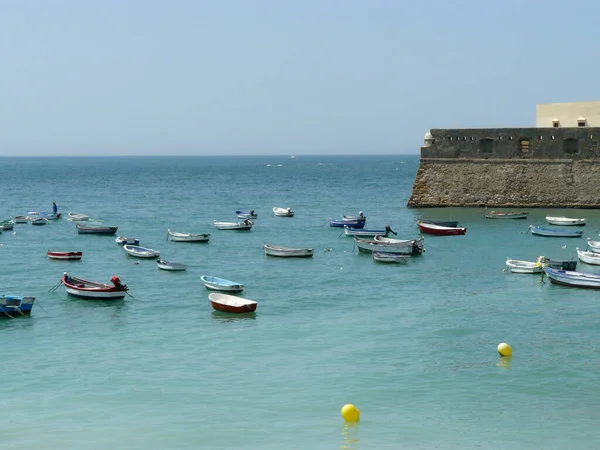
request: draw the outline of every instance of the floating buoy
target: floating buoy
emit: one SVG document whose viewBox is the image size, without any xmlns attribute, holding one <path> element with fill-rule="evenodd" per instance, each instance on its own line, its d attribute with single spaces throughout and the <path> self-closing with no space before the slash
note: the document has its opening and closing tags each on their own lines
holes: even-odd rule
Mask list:
<svg viewBox="0 0 600 450">
<path fill-rule="evenodd" d="M 359 421 L 360 413 L 360 411 L 354 405 L 350 404 L 347 404 L 343 406 L 341 410 L 341 414 L 345 421 L 350 422 L 355 422 Z"/>
<path fill-rule="evenodd" d="M 512 348 L 506 343 L 500 343 L 497 348 L 498 353 L 502 356 L 511 356 L 512 352 Z"/>
</svg>

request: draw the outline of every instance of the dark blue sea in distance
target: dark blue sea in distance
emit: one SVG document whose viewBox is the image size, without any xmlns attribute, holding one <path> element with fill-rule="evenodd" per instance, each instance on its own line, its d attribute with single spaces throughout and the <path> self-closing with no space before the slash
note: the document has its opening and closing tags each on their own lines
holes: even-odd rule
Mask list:
<svg viewBox="0 0 600 450">
<path fill-rule="evenodd" d="M 600 313 L 600 292 L 542 284 L 539 276 L 506 273 L 506 257 L 533 261 L 537 255 L 570 259 L 588 236 L 598 240 L 599 210 L 530 210 L 529 220 L 485 220 L 483 208 L 406 209 L 418 164 L 418 156 L 287 156 L 225 157 L 1 158 L 2 219 L 25 214 L 27 210 L 50 211 L 54 200 L 65 217 L 69 211 L 90 215 L 105 225 L 119 226 L 118 235 L 138 238 L 141 245 L 160 251 L 163 257 L 188 264 L 187 272 L 158 271 L 155 261 L 132 258 L 109 236 L 77 235 L 74 223 L 64 217 L 41 227 L 21 223 L 0 235 L 0 252 L 3 262 L 2 293 L 37 297 L 31 316 L 1 320 L 0 329 L 4 344 L 0 404 L 5 417 L 0 445 L 5 449 L 79 449 L 84 448 L 205 449 L 594 449 L 600 441 Z M 425 237 L 425 253 L 404 264 L 381 264 L 356 249 L 351 238 L 329 226 L 328 219 L 363 211 L 367 216 L 367 229 L 390 225 L 402 239 L 419 237 L 415 217 L 459 220 L 468 230 L 465 236 Z M 212 311 L 201 275 L 218 276 L 245 284 L 244 297 L 258 301 L 255 315 L 234 316 Z M 59 282 L 63 273 L 105 283 L 115 274 L 130 288 L 131 297 L 112 303 L 70 299 Z M 526 233 L 530 224 L 543 225 L 547 213 L 588 218 L 583 239 L 543 238 Z M 259 216 L 251 232 L 215 230 L 213 220 L 235 220 L 236 209 L 255 209 Z M 287 259 L 266 257 L 262 244 L 315 248 L 313 259 Z M 212 233 L 209 244 L 176 243 L 165 240 L 169 228 L 177 232 Z M 45 256 L 47 250 L 84 251 L 80 262 L 51 261 Z M 361 409 L 360 423 L 345 424 L 339 412 L 347 402 Z M 291 207 L 296 213 L 292 219 L 272 216 L 272 207 Z M 495 348 L 504 341 L 514 348 L 511 359 L 500 358 Z M 597 273 L 598 268 L 580 263 L 579 270 Z"/>
</svg>

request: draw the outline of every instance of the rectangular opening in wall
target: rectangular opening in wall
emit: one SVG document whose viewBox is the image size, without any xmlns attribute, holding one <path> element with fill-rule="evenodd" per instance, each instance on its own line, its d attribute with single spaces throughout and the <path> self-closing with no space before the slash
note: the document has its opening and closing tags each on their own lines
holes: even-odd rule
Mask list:
<svg viewBox="0 0 600 450">
<path fill-rule="evenodd" d="M 520 147 L 521 153 L 528 153 L 529 151 L 529 147 L 530 143 L 529 139 L 521 139 L 520 142 Z"/>
</svg>

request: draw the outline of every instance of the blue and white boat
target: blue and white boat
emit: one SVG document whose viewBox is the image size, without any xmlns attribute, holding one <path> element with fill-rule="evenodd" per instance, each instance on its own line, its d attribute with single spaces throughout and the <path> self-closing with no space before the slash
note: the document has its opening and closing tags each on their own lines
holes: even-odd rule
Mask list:
<svg viewBox="0 0 600 450">
<path fill-rule="evenodd" d="M 26 316 L 30 314 L 35 298 L 30 296 L 26 297 L 15 295 L 0 295 L 0 317 L 7 317 L 14 318 L 20 316 Z"/>
<path fill-rule="evenodd" d="M 549 278 L 551 283 L 554 284 L 572 287 L 595 289 L 600 289 L 600 274 L 594 274 L 574 271 L 570 271 L 555 269 L 548 266 L 544 268 L 544 272 Z"/>
<path fill-rule="evenodd" d="M 244 290 L 244 285 L 236 282 L 217 277 L 211 276 L 201 276 L 201 279 L 207 289 L 218 291 L 229 292 L 240 292 Z"/>
<path fill-rule="evenodd" d="M 330 227 L 343 227 L 347 226 L 356 229 L 363 229 L 366 223 L 366 219 L 345 219 L 347 218 L 339 219 L 334 219 L 330 218 Z"/>
<path fill-rule="evenodd" d="M 236 210 L 235 212 L 238 218 L 243 219 L 257 219 L 258 216 L 255 210 L 246 211 L 242 210 Z"/>
<path fill-rule="evenodd" d="M 556 229 L 546 228 L 530 225 L 529 229 L 530 229 L 532 234 L 541 236 L 552 237 L 572 237 L 576 238 L 578 237 L 582 237 L 584 231 L 580 230 L 574 230 Z"/>
</svg>

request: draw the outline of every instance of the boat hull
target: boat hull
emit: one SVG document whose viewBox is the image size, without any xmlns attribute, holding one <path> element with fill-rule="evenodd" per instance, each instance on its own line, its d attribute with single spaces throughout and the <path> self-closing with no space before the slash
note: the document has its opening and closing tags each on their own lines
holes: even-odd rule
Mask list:
<svg viewBox="0 0 600 450">
<path fill-rule="evenodd" d="M 49 259 L 58 260 L 81 260 L 82 258 L 82 253 L 81 251 L 75 252 L 66 252 L 52 251 L 48 250 L 47 255 Z"/>
<path fill-rule="evenodd" d="M 544 271 L 552 284 L 589 289 L 600 289 L 600 275 L 597 275 L 580 272 L 559 270 L 546 267 Z"/>
<path fill-rule="evenodd" d="M 161 260 L 160 258 L 157 262 L 157 267 L 162 270 L 169 271 L 186 271 L 188 267 L 184 264 L 176 262 Z"/>
<path fill-rule="evenodd" d="M 491 211 L 493 212 L 487 213 L 485 214 L 485 218 L 488 219 L 526 219 L 528 216 L 528 212 L 504 212 L 506 213 L 501 212 L 497 212 Z"/>
<path fill-rule="evenodd" d="M 2 295 L 0 298 L 0 317 L 11 318 L 15 318 L 19 316 L 29 316 L 31 312 L 35 298 L 30 296 L 25 297 L 14 295 Z"/>
<path fill-rule="evenodd" d="M 214 226 L 219 230 L 230 230 L 247 231 L 251 230 L 254 223 L 252 222 L 247 223 L 241 222 L 228 222 L 214 221 Z"/>
<path fill-rule="evenodd" d="M 562 237 L 577 238 L 582 237 L 583 231 L 579 230 L 575 231 L 576 230 L 563 230 L 543 228 L 541 227 L 530 226 L 531 234 L 535 235 L 547 237 Z"/>
<path fill-rule="evenodd" d="M 546 216 L 546 220 L 549 224 L 559 226 L 586 226 L 586 218 L 569 218 L 562 216 Z"/>
<path fill-rule="evenodd" d="M 289 208 L 282 208 L 274 207 L 273 209 L 273 213 L 275 216 L 282 217 L 293 217 L 294 215 L 294 211 Z"/>
<path fill-rule="evenodd" d="M 417 222 L 419 230 L 423 233 L 440 236 L 465 235 L 467 230 L 465 227 L 449 227 L 437 225 L 429 223 Z"/>
<path fill-rule="evenodd" d="M 168 229 L 168 236 L 171 241 L 176 242 L 191 242 L 202 243 L 209 242 L 210 234 L 205 233 L 201 234 L 183 233 L 174 232 Z"/>
<path fill-rule="evenodd" d="M 100 226 L 94 227 L 96 226 L 85 226 L 78 223 L 77 222 L 76 227 L 78 234 L 85 234 L 108 235 L 113 235 L 117 233 L 118 227 L 114 226 L 105 226 L 107 227 Z"/>
<path fill-rule="evenodd" d="M 459 221 L 446 220 L 438 220 L 422 219 L 416 218 L 415 221 L 418 222 L 431 224 L 448 227 L 458 227 L 459 223 Z"/>
<path fill-rule="evenodd" d="M 160 252 L 155 250 L 138 246 L 127 244 L 123 244 L 123 248 L 128 255 L 133 257 L 151 259 L 160 257 Z"/>
<path fill-rule="evenodd" d="M 222 312 L 241 314 L 246 313 L 252 313 L 256 311 L 257 306 L 257 302 L 242 298 L 224 294 L 219 294 L 211 293 L 209 296 L 209 300 L 212 307 L 216 310 Z"/>
<path fill-rule="evenodd" d="M 372 251 L 372 256 L 375 261 L 385 263 L 407 263 L 411 256 L 378 251 Z"/>
<path fill-rule="evenodd" d="M 206 289 L 223 292 L 242 292 L 244 289 L 244 285 L 228 280 L 216 277 L 208 276 L 202 276 L 201 279 Z"/>
<path fill-rule="evenodd" d="M 393 243 L 364 239 L 358 237 L 354 237 L 354 242 L 360 252 L 367 253 L 372 253 L 374 250 L 389 253 L 412 255 L 416 255 L 420 254 L 424 251 L 423 240 L 424 239 L 400 241 Z"/>
<path fill-rule="evenodd" d="M 124 298 L 128 290 L 127 286 L 121 284 L 117 277 L 112 278 L 116 281 L 111 285 L 93 282 L 69 276 L 67 273 L 64 273 L 61 281 L 64 286 L 67 293 L 72 296 L 78 298 L 92 300 L 120 300 Z"/>
<path fill-rule="evenodd" d="M 265 254 L 268 256 L 281 257 L 312 257 L 314 253 L 314 249 L 310 248 L 293 248 L 277 246 L 273 246 L 268 244 L 264 244 L 263 246 Z"/>
<path fill-rule="evenodd" d="M 529 274 L 543 273 L 543 267 L 541 263 L 537 262 L 533 262 L 510 259 L 506 261 L 506 265 L 512 273 Z"/>
</svg>

